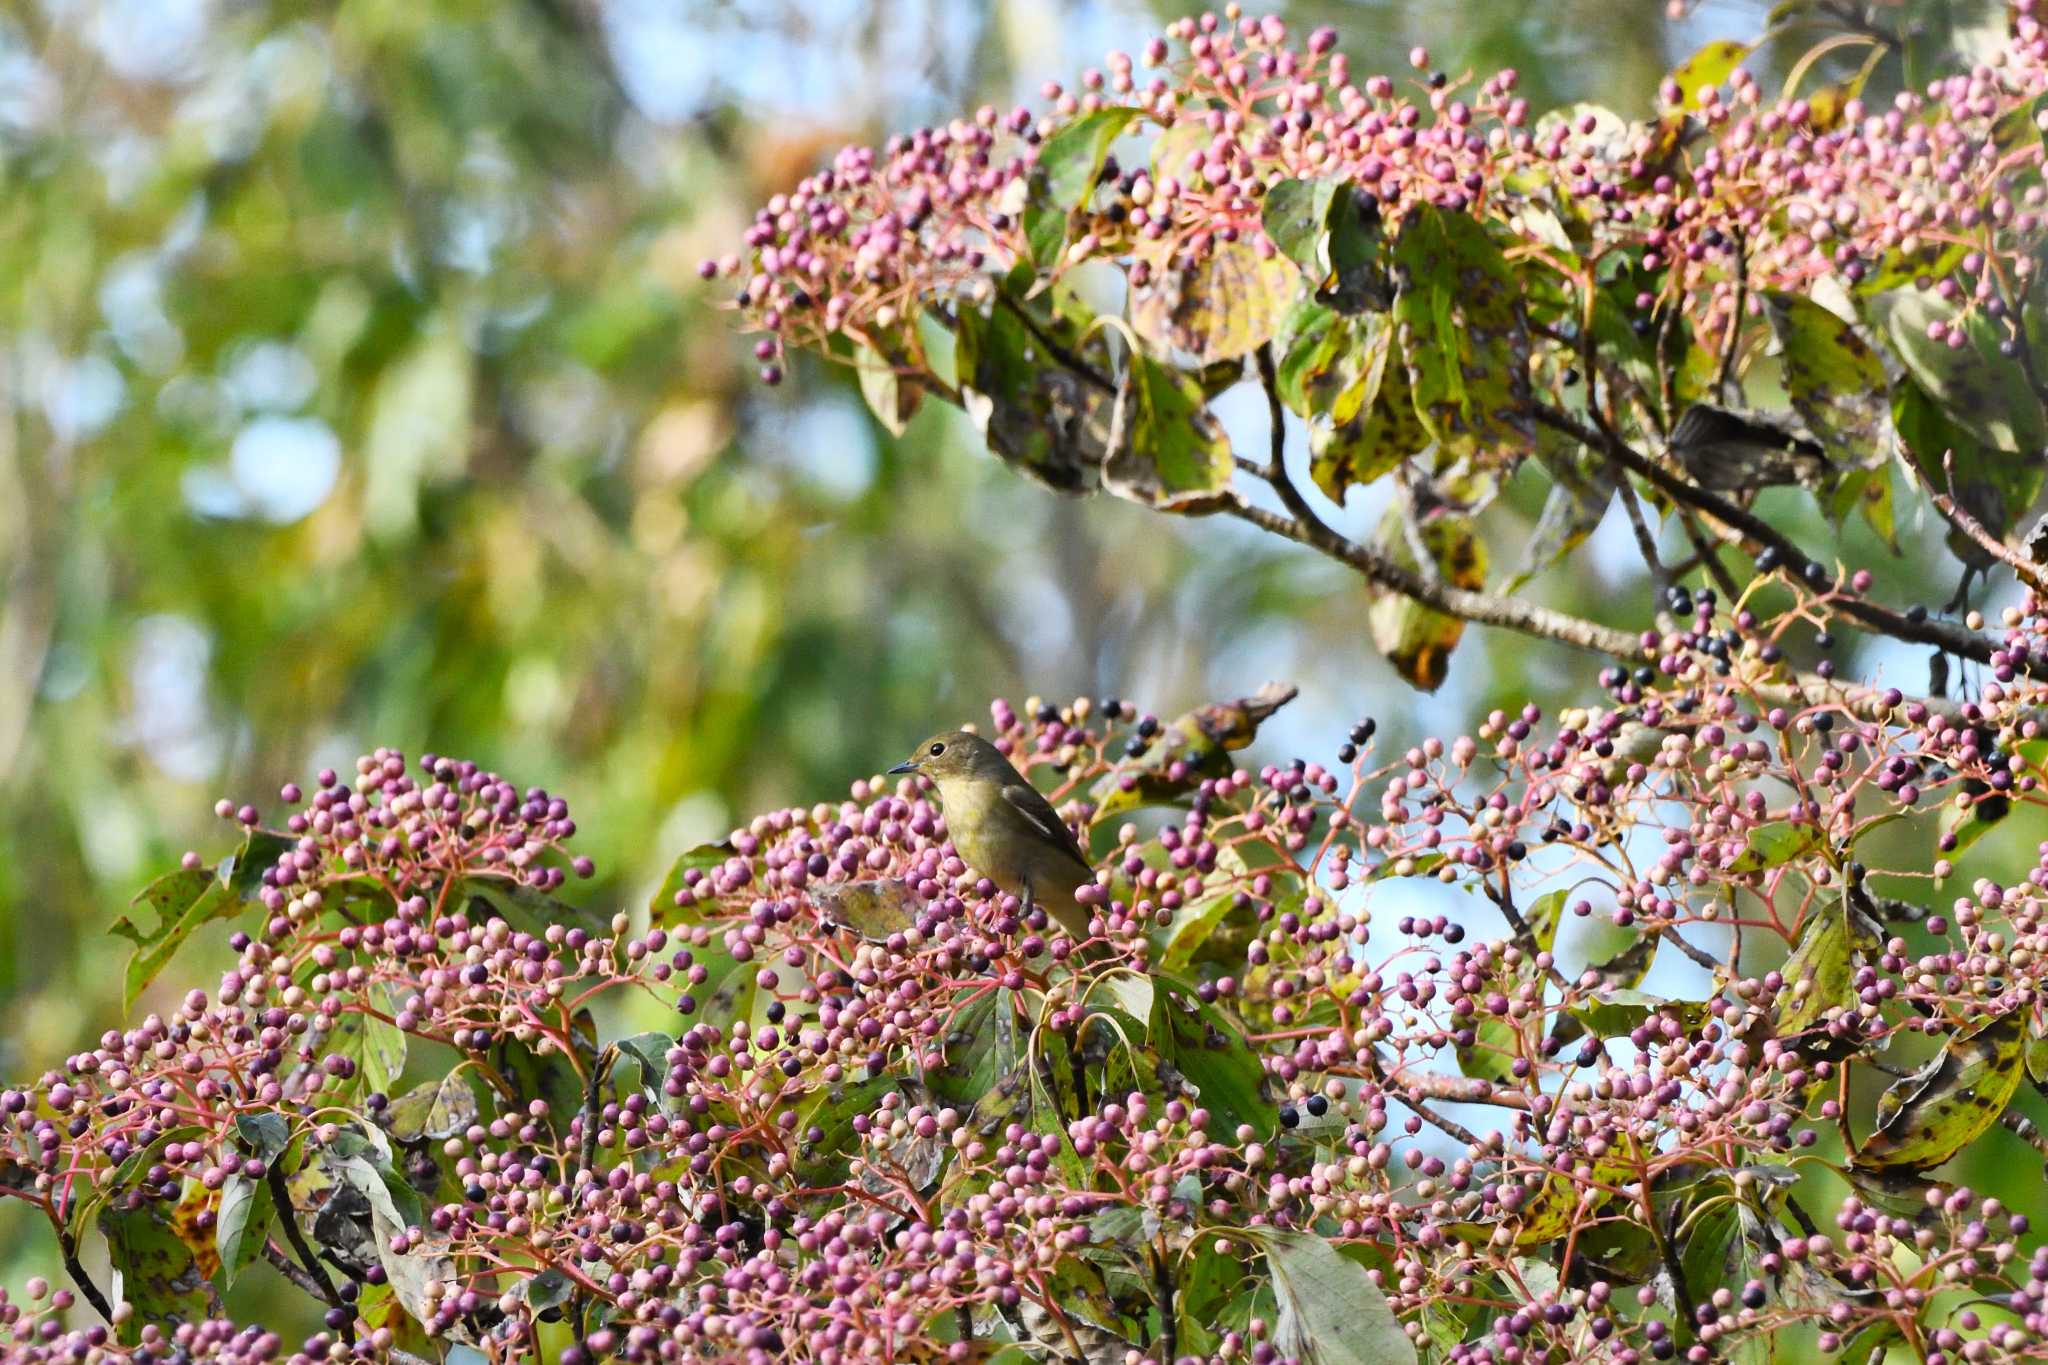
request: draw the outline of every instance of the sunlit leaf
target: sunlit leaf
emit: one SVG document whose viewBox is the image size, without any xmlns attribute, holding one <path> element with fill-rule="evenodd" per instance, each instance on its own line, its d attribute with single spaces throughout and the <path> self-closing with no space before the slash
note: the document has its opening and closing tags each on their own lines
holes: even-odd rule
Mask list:
<svg viewBox="0 0 2048 1365">
<path fill-rule="evenodd" d="M 927 1070 L 923 1080 L 933 1093 L 950 1102 L 971 1105 L 993 1091 L 999 1081 L 1016 1068 L 1019 1057 L 1014 993 L 1006 989 L 986 990 L 954 1014 L 942 1039 L 944 1059 L 940 1066 Z"/>
<path fill-rule="evenodd" d="M 464 1131 L 477 1119 L 479 1107 L 468 1069 L 456 1069 L 437 1079 L 426 1081 L 392 1100 L 385 1115 L 385 1121 L 393 1136 L 405 1141 L 425 1139 L 440 1140 Z"/>
<path fill-rule="evenodd" d="M 1214 1005 L 1205 1004 L 1175 982 L 1158 993 L 1153 1016 L 1156 1041 L 1182 1076 L 1198 1090 L 1201 1105 L 1210 1111 L 1212 1132 L 1230 1134 L 1240 1123 L 1262 1127 L 1271 1122 L 1274 1107 L 1266 1100 L 1263 1070 L 1241 1027 L 1228 1013 Z"/>
<path fill-rule="evenodd" d="M 1823 839 L 1820 829 L 1814 825 L 1779 822 L 1755 827 L 1746 837 L 1744 851 L 1728 866 L 1731 872 L 1746 874 L 1766 871 L 1785 865 L 1821 846 Z"/>
<path fill-rule="evenodd" d="M 1166 724 L 1141 755 L 1125 761 L 1097 781 L 1089 795 L 1095 809 L 1092 824 L 1096 825 L 1142 806 L 1183 801 L 1204 779 L 1222 775 L 1230 767 L 1228 754 L 1248 746 L 1266 720 L 1298 695 L 1298 687 L 1271 681 L 1249 696 L 1197 706 Z"/>
<path fill-rule="evenodd" d="M 132 1209 L 124 1199 L 102 1208 L 97 1223 L 106 1240 L 109 1258 L 119 1276 L 118 1297 L 132 1305 L 135 1315 L 120 1327 L 122 1341 L 134 1344 L 144 1324 L 199 1323 L 211 1315 L 213 1293 L 196 1255 L 174 1226 L 174 1208 L 161 1200 L 144 1200 Z"/>
<path fill-rule="evenodd" d="M 1057 265 L 1068 234 L 1072 210 L 1084 205 L 1099 179 L 1111 145 L 1139 116 L 1139 110 L 1124 106 L 1109 106 L 1080 116 L 1066 123 L 1040 146 L 1031 176 L 1031 195 L 1024 212 L 1024 228 L 1033 259 L 1042 269 Z"/>
<path fill-rule="evenodd" d="M 1196 379 L 1141 355 L 1133 356 L 1122 436 L 1102 470 L 1102 486 L 1121 497 L 1164 511 L 1186 513 L 1212 512 L 1227 504 L 1233 468 L 1230 446 L 1219 421 L 1207 410 L 1205 397 Z"/>
<path fill-rule="evenodd" d="M 1449 657 L 1464 633 L 1464 620 L 1426 607 L 1401 593 L 1381 592 L 1368 611 L 1373 642 L 1406 681 L 1426 691 L 1434 691 L 1447 676 Z M 1422 526 L 1420 536 L 1433 559 L 1436 573 L 1450 586 L 1479 591 L 1485 584 L 1487 553 L 1470 517 L 1442 516 Z M 1380 549 L 1411 570 L 1417 564 L 1403 523 L 1406 513 L 1397 505 L 1382 522 L 1378 538 Z"/>
<path fill-rule="evenodd" d="M 1262 229 L 1278 249 L 1312 280 L 1325 279 L 1330 269 L 1327 221 L 1338 182 L 1327 179 L 1285 179 L 1269 187 L 1262 208 Z"/>
<path fill-rule="evenodd" d="M 255 829 L 246 835 L 240 851 L 223 859 L 212 873 L 201 869 L 179 870 L 153 881 L 136 896 L 135 905 L 146 905 L 157 915 L 154 928 L 145 930 L 127 915 L 117 919 L 110 931 L 135 943 L 124 977 L 123 1009 L 132 1009 L 137 999 L 196 929 L 211 921 L 230 918 L 240 913 L 259 890 L 261 874 L 291 845 L 282 837 Z"/>
<path fill-rule="evenodd" d="M 1891 396 L 1894 422 L 1905 453 L 1932 487 L 1952 497 L 1959 508 L 1977 520 L 1992 536 L 2003 537 L 2039 494 L 2045 470 L 2040 459 L 2018 459 L 2008 452 L 1987 445 L 1946 410 L 1916 381 L 1907 377 L 1894 386 Z M 1951 532 L 1948 544 L 1958 557 L 1985 568 L 1994 562 L 1975 541 L 1959 532 Z"/>
<path fill-rule="evenodd" d="M 2042 408 L 2020 364 L 1999 351 L 2004 328 L 1976 308 L 1966 313 L 1931 292 L 1907 287 L 1870 299 L 1865 306 L 1886 330 L 1893 351 L 1916 383 L 1950 421 L 1996 450 L 2035 457 L 2048 439 Z M 1929 328 L 1960 327 L 1964 340 L 1959 348 L 1929 336 Z M 2038 458 L 2021 462 L 2038 465 Z"/>
<path fill-rule="evenodd" d="M 892 435 L 901 436 L 923 401 L 924 389 L 916 377 L 918 369 L 907 356 L 888 354 L 867 343 L 861 343 L 854 348 L 854 361 L 862 395 L 878 422 Z"/>
<path fill-rule="evenodd" d="M 1679 107 L 1687 109 L 1699 108 L 1699 94 L 1705 89 L 1722 85 L 1748 57 L 1754 46 L 1729 39 L 1709 41 L 1670 73 L 1669 79 L 1677 84 L 1680 92 Z"/>
<path fill-rule="evenodd" d="M 263 1178 L 250 1179 L 237 1172 L 228 1175 L 222 1185 L 215 1227 L 215 1244 L 218 1261 L 216 1284 L 223 1294 L 229 1290 L 240 1273 L 259 1256 L 274 1217 L 274 1202 L 267 1183 Z"/>
<path fill-rule="evenodd" d="M 996 302 L 987 313 L 963 305 L 956 317 L 956 343 L 963 404 L 992 451 L 1016 469 L 1058 491 L 1079 492 L 1094 488 L 1108 448 L 1113 390 L 1099 374 L 1092 378 L 1067 362 L 1077 357 L 1078 335 L 1055 315 L 1041 312 L 1027 324 L 1031 304 Z"/>
<path fill-rule="evenodd" d="M 1203 249 L 1176 246 L 1172 238 L 1142 243 L 1136 254 L 1151 267 L 1149 282 L 1133 291 L 1129 320 L 1141 336 L 1160 352 L 1182 352 L 1201 365 L 1247 355 L 1275 337 L 1301 289 L 1301 272 L 1283 255 L 1262 256 L 1248 235 L 1234 242 L 1215 238 Z"/>
</svg>

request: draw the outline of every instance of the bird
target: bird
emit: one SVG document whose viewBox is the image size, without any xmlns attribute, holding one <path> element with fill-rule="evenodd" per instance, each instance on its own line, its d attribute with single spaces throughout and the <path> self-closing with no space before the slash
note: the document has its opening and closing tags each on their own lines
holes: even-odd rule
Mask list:
<svg viewBox="0 0 2048 1365">
<path fill-rule="evenodd" d="M 1094 881 L 1094 872 L 1083 849 L 1047 799 L 1028 782 L 993 743 L 971 732 L 956 730 L 936 733 L 917 746 L 910 758 L 888 770 L 891 775 L 916 774 L 929 778 L 936 788 L 953 844 L 963 861 L 1002 890 L 1043 909 L 1077 940 L 1089 937 L 1089 914 L 1074 897 L 1078 887 Z"/>
</svg>

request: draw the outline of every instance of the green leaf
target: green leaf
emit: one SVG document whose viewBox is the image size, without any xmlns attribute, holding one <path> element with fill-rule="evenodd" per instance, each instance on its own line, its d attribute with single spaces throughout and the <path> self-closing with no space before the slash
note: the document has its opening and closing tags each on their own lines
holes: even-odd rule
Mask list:
<svg viewBox="0 0 2048 1365">
<path fill-rule="evenodd" d="M 1746 838 L 1744 851 L 1728 866 L 1731 872 L 1739 874 L 1759 873 L 1782 866 L 1821 846 L 1822 836 L 1816 825 L 1777 823 L 1753 828 Z"/>
<path fill-rule="evenodd" d="M 944 1063 L 926 1073 L 924 1083 L 939 1097 L 953 1103 L 969 1105 L 994 1091 L 998 1083 L 1017 1066 L 1019 1055 L 1016 1034 L 1014 992 L 1007 989 L 989 990 L 957 1012 L 944 1038 Z"/>
<path fill-rule="evenodd" d="M 1566 889 L 1558 888 L 1539 897 L 1522 912 L 1523 921 L 1529 926 L 1536 950 L 1540 952 L 1553 950 L 1568 895 Z"/>
<path fill-rule="evenodd" d="M 1154 934 L 1155 962 L 1167 971 L 1178 971 L 1187 966 L 1229 915 L 1242 888 L 1240 880 L 1248 871 L 1243 860 L 1234 847 L 1226 844 L 1219 849 L 1216 870 L 1204 878 L 1205 887 L 1201 895 L 1174 912 L 1170 923 Z"/>
<path fill-rule="evenodd" d="M 1594 1036 L 1608 1038 L 1627 1035 L 1654 1014 L 1674 1013 L 1684 1027 L 1691 1027 L 1705 1017 L 1705 1008 L 1702 1002 L 1677 1001 L 1629 987 L 1596 988 L 1583 1002 L 1571 1007 L 1571 1014 Z"/>
<path fill-rule="evenodd" d="M 1262 228 L 1278 250 L 1312 280 L 1325 279 L 1330 271 L 1327 222 L 1338 182 L 1327 179 L 1285 179 L 1269 187 L 1262 207 Z"/>
<path fill-rule="evenodd" d="M 1949 495 L 1994 536 L 2003 538 L 2040 493 L 2045 467 L 2040 459 L 2017 458 L 2005 451 L 1987 445 L 1949 413 L 1915 380 L 1905 377 L 1892 390 L 1893 420 L 1906 453 L 1932 487 Z M 1957 531 L 1948 536 L 1951 549 L 1967 562 L 1987 568 L 1993 561 L 1975 541 Z"/>
<path fill-rule="evenodd" d="M 1859 512 L 1874 534 L 1896 555 L 1899 551 L 1895 505 L 1890 462 L 1872 468 L 1853 470 L 1842 476 L 1826 501 L 1826 511 L 1831 522 L 1840 530 L 1844 528 L 1851 512 Z"/>
<path fill-rule="evenodd" d="M 559 1134 L 582 1108 L 586 1090 L 569 1058 L 552 1045 L 545 1052 L 510 1035 L 499 1038 L 492 1048 L 493 1061 L 523 1099 L 545 1099 L 550 1109 L 546 1120 Z M 711 998 L 711 1008 L 700 1005 L 698 1017 L 712 1017 L 723 1023 L 748 1015 L 718 1010 L 716 988 L 709 982 L 696 988 L 700 1001 Z M 751 1008 L 753 975 L 751 971 L 736 974 L 745 978 L 744 1004 Z M 595 1065 L 596 1055 L 581 1036 L 574 1041 L 580 1052 L 588 1052 L 585 1065 Z"/>
<path fill-rule="evenodd" d="M 1857 965 L 1858 937 L 1853 931 L 1851 906 L 1845 896 L 1831 904 L 1817 907 L 1804 924 L 1793 951 L 1782 970 L 1785 983 L 1779 994 L 1778 1036 L 1788 1038 L 1819 1023 L 1831 1009 L 1851 1008 L 1855 1001 L 1849 987 Z"/>
<path fill-rule="evenodd" d="M 274 1204 L 267 1181 L 262 1178 L 250 1179 L 237 1173 L 228 1175 L 222 1186 L 219 1206 L 216 1213 L 215 1244 L 219 1260 L 215 1282 L 220 1292 L 227 1292 L 241 1272 L 260 1254 L 274 1216 Z"/>
<path fill-rule="evenodd" d="M 1282 1356 L 1298 1359 L 1304 1365 L 1401 1365 L 1417 1361 L 1416 1350 L 1363 1266 L 1341 1255 L 1326 1239 L 1309 1232 L 1262 1228 L 1246 1230 L 1265 1250 L 1278 1306 L 1273 1342 Z"/>
<path fill-rule="evenodd" d="M 882 942 L 915 926 L 925 906 L 911 881 L 901 878 L 849 881 L 810 881 L 805 893 L 824 919 L 871 942 Z"/>
<path fill-rule="evenodd" d="M 1113 391 L 1093 382 L 1062 359 L 1080 354 L 1079 330 L 1033 303 L 998 303 L 987 314 L 966 305 L 956 315 L 956 353 L 963 406 L 994 454 L 1028 476 L 1058 491 L 1082 492 L 1094 489 L 1107 451 L 1112 417 Z M 1108 371 L 1098 350 L 1089 361 L 1099 374 Z M 1032 310 L 1034 331 L 1017 314 Z M 1059 346 L 1059 353 L 1046 346 L 1047 337 Z"/>
<path fill-rule="evenodd" d="M 1478 463 L 1507 463 L 1533 447 L 1534 429 L 1527 401 L 1529 338 L 1520 306 L 1519 287 L 1499 249 L 1481 224 L 1468 214 L 1425 207 L 1410 211 L 1392 250 L 1401 285 L 1393 307 L 1418 413 L 1440 448 L 1440 466 L 1461 455 Z"/>
<path fill-rule="evenodd" d="M 459 890 L 474 914 L 486 910 L 516 928 L 539 937 L 555 926 L 580 926 L 593 933 L 608 933 L 608 919 L 593 908 L 567 902 L 507 876 L 472 874 L 462 879 Z"/>
<path fill-rule="evenodd" d="M 1263 1129 L 1272 1123 L 1274 1109 L 1265 1094 L 1263 1067 L 1240 1025 L 1220 1007 L 1201 1002 L 1182 982 L 1158 976 L 1166 988 L 1158 992 L 1152 1018 L 1153 1041 L 1187 1081 L 1199 1092 L 1200 1104 L 1209 1111 L 1211 1132 L 1226 1135 L 1242 1123 Z"/>
<path fill-rule="evenodd" d="M 666 1055 L 675 1045 L 675 1038 L 657 1031 L 645 1031 L 620 1039 L 613 1045 L 619 1057 L 634 1063 L 640 1074 L 640 1087 L 659 1098 L 671 1071 Z"/>
<path fill-rule="evenodd" d="M 1893 1084 L 1879 1100 L 1876 1129 L 1853 1157 L 1858 1164 L 1923 1168 L 1943 1163 L 1982 1134 L 2008 1106 L 2023 1074 L 2024 1015 L 2011 1010 L 1947 1042 L 1941 1053 L 1915 1074 Z"/>
<path fill-rule="evenodd" d="M 1382 223 L 1377 209 L 1356 186 L 1342 186 L 1333 197 L 1327 219 L 1330 274 L 1317 290 L 1317 299 L 1347 314 L 1387 310 L 1393 303 L 1393 292 L 1383 261 Z"/>
<path fill-rule="evenodd" d="M 1742 1230 L 1741 1206 L 1734 1198 L 1723 1197 L 1692 1219 L 1689 1230 L 1680 1247 L 1680 1272 L 1695 1302 L 1707 1302 L 1716 1290 L 1728 1284 L 1731 1255 L 1737 1248 Z"/>
<path fill-rule="evenodd" d="M 97 1221 L 107 1243 L 110 1261 L 120 1278 L 116 1297 L 131 1304 L 135 1313 L 120 1329 L 122 1341 L 132 1344 L 138 1341 L 143 1324 L 198 1323 L 211 1316 L 212 1297 L 197 1258 L 172 1222 L 172 1207 L 164 1200 L 146 1200 L 131 1210 L 122 1199 L 101 1208 Z"/>
<path fill-rule="evenodd" d="M 134 905 L 148 905 L 157 917 L 154 929 L 144 930 L 128 915 L 117 919 L 110 931 L 135 943 L 124 977 L 123 1008 L 129 1010 L 193 932 L 208 922 L 235 917 L 258 892 L 262 872 L 292 845 L 286 839 L 260 830 L 251 830 L 237 853 L 224 858 L 212 874 L 200 869 L 175 871 L 150 883 L 135 898 Z"/>
<path fill-rule="evenodd" d="M 1129 811 L 1149 805 L 1184 803 L 1204 779 L 1220 776 L 1231 769 L 1230 752 L 1249 746 L 1266 719 L 1299 695 L 1297 687 L 1270 681 L 1252 696 L 1204 704 L 1182 714 L 1168 724 L 1140 757 L 1123 763 L 1097 781 L 1089 796 L 1096 810 L 1091 824 L 1098 826 Z M 1183 771 L 1176 780 L 1168 776 L 1177 763 Z"/>
<path fill-rule="evenodd" d="M 403 1141 L 442 1140 L 467 1130 L 479 1117 L 479 1104 L 466 1067 L 419 1085 L 392 1100 L 386 1115 L 386 1124 L 393 1136 Z"/>
<path fill-rule="evenodd" d="M 1397 468 L 1404 460 L 1428 447 L 1429 437 L 1414 406 L 1407 370 L 1398 357 L 1392 323 L 1385 314 L 1367 314 L 1344 320 L 1350 340 L 1331 373 L 1341 385 L 1319 402 L 1309 418 L 1310 474 L 1325 494 L 1340 505 L 1351 487 L 1371 484 Z"/>
<path fill-rule="evenodd" d="M 1022 216 L 1032 259 L 1042 270 L 1057 266 L 1068 235 L 1071 212 L 1086 203 L 1098 181 L 1110 147 L 1140 114 L 1135 108 L 1113 105 L 1076 117 L 1042 143 L 1030 177 L 1031 194 Z"/>
<path fill-rule="evenodd" d="M 1517 1030 L 1509 1020 L 1485 1013 L 1472 1020 L 1471 1026 L 1475 1034 L 1475 1044 L 1457 1046 L 1456 1057 L 1461 1074 L 1469 1078 L 1500 1082 L 1511 1079 L 1517 1054 Z"/>
<path fill-rule="evenodd" d="M 1943 301 L 1931 291 L 1903 288 L 1870 300 L 1867 307 L 1888 331 L 1894 352 L 1911 376 L 1949 419 L 1981 442 L 2005 452 L 2029 457 L 2022 463 L 2036 465 L 2048 435 L 2041 405 L 2018 362 L 1999 353 L 2004 329 L 1977 308 L 1964 315 L 1957 305 Z M 1965 343 L 1956 349 L 1928 335 L 1929 326 L 1961 326 Z M 1933 468 L 1939 469 L 1939 456 L 1935 453 Z"/>
<path fill-rule="evenodd" d="M 1670 73 L 1670 79 L 1679 86 L 1681 93 L 1678 103 L 1681 108 L 1691 110 L 1700 108 L 1698 96 L 1704 89 L 1721 86 L 1748 57 L 1753 50 L 1753 45 L 1726 39 L 1710 41 L 1695 52 Z"/>
<path fill-rule="evenodd" d="M 1938 832 L 1943 835 L 1955 835 L 1955 843 L 1943 856 L 1952 862 L 2009 815 L 2012 808 L 2010 797 L 1987 791 L 1972 799 L 1968 807 L 1958 807 L 1952 802 L 1943 805 L 1938 823 Z"/>
<path fill-rule="evenodd" d="M 842 1182 L 848 1173 L 849 1161 L 859 1142 L 853 1124 L 857 1116 L 874 1113 L 882 1097 L 898 1088 L 897 1078 L 886 1075 L 867 1077 L 862 1073 L 858 1078 L 850 1077 L 815 1087 L 798 1103 L 796 1133 L 805 1134 L 813 1127 L 823 1130 L 816 1142 L 805 1137 L 797 1151 L 797 1168 L 806 1182 L 821 1186 Z"/>
<path fill-rule="evenodd" d="M 575 1284 L 562 1270 L 550 1268 L 521 1281 L 516 1291 L 536 1314 L 566 1303 L 574 1292 Z"/>
<path fill-rule="evenodd" d="M 1350 319 L 1311 299 L 1298 300 L 1284 320 L 1275 338 L 1275 385 L 1285 407 L 1306 420 L 1328 407 L 1338 392 L 1345 388 L 1353 367 L 1338 368 L 1357 342 Z"/>
<path fill-rule="evenodd" d="M 903 360 L 894 359 L 863 341 L 854 347 L 854 362 L 863 398 L 879 423 L 893 436 L 901 436 L 923 401 L 924 389 L 916 377 L 920 369 Z"/>
<path fill-rule="evenodd" d="M 680 915 L 673 898 L 685 887 L 687 874 L 694 871 L 709 876 L 737 854 L 729 840 L 697 845 L 677 856 L 650 902 L 650 919 L 657 924 L 668 924 Z"/>
<path fill-rule="evenodd" d="M 1434 691 L 1447 677 L 1449 657 L 1464 633 L 1464 620 L 1426 607 L 1403 594 L 1383 590 L 1369 608 L 1368 619 L 1374 643 L 1405 680 L 1424 691 Z M 1450 586 L 1477 591 L 1485 586 L 1487 552 L 1470 517 L 1444 514 L 1422 526 L 1420 536 L 1434 561 L 1436 574 Z M 1417 565 L 1404 524 L 1406 510 L 1397 503 L 1384 518 L 1377 538 L 1381 551 L 1411 571 Z"/>
<path fill-rule="evenodd" d="M 385 1019 L 364 1011 L 350 1010 L 338 1015 L 328 1034 L 326 1053 L 345 1057 L 355 1064 L 356 1071 L 347 1088 L 350 1093 L 389 1092 L 403 1073 L 408 1049 L 407 1035 Z"/>
<path fill-rule="evenodd" d="M 1140 355 L 1134 355 L 1122 439 L 1102 469 L 1102 486 L 1117 495 L 1158 510 L 1190 514 L 1216 511 L 1230 501 L 1229 487 L 1234 469 L 1230 446 L 1220 424 L 1207 409 L 1205 396 L 1195 378 Z"/>
<path fill-rule="evenodd" d="M 1654 960 L 1659 940 L 1658 935 L 1635 928 L 1615 931 L 1624 935 L 1622 947 L 1612 952 L 1603 959 L 1589 963 L 1589 969 L 1600 974 L 1609 989 L 1629 989 L 1638 986 L 1647 974 Z"/>
<path fill-rule="evenodd" d="M 1862 338 L 1853 325 L 1806 296 L 1774 291 L 1764 294 L 1767 314 L 1783 348 L 1784 381 L 1793 407 L 1839 466 L 1856 467 L 1881 463 L 1886 454 L 1885 436 L 1889 413 L 1883 360 Z"/>
<path fill-rule="evenodd" d="M 273 1110 L 254 1113 L 238 1113 L 234 1120 L 237 1136 L 248 1152 L 268 1165 L 284 1153 L 290 1142 L 290 1123 L 283 1115 Z"/>
</svg>

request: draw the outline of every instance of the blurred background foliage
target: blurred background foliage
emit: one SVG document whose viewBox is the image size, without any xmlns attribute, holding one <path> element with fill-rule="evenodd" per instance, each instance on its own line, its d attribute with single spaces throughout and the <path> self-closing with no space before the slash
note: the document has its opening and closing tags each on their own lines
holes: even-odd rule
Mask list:
<svg viewBox="0 0 2048 1365">
<path fill-rule="evenodd" d="M 695 263 L 734 244 L 752 209 L 838 147 L 1035 90 L 1144 39 L 1181 8 L 1126 0 L 344 0 L 5 0 L 0 5 L 0 970 L 0 1072 L 32 1072 L 117 1020 L 122 945 L 105 930 L 136 888 L 190 847 L 221 852 L 215 797 L 256 798 L 379 743 L 462 755 L 569 797 L 600 872 L 587 900 L 639 905 L 676 851 L 757 808 L 833 795 L 937 724 L 982 718 L 991 695 L 1127 695 L 1164 714 L 1284 676 L 1305 687 L 1254 756 L 1329 751 L 1355 716 L 1378 710 L 1395 740 L 1467 724 L 1490 705 L 1592 698 L 1597 659 L 1511 637 L 1475 632 L 1434 697 L 1409 693 L 1370 648 L 1363 583 L 1293 548 L 1219 521 L 1172 526 L 1133 506 L 1056 499 L 1000 468 L 955 413 L 930 403 L 899 441 L 874 426 L 847 376 L 814 366 L 769 391 Z M 1538 108 L 1589 98 L 1641 116 L 1665 70 L 1708 39 L 1761 32 L 1766 5 L 1710 0 L 1675 20 L 1647 0 L 1564 0 L 1497 5 L 1311 0 L 1283 9 L 1296 24 L 1337 23 L 1358 70 L 1396 69 L 1418 41 L 1451 71 L 1515 65 Z M 1649 619 L 1649 591 L 1626 526 L 1615 513 L 1576 558 L 1530 590 L 1620 625 Z M 1886 572 L 1866 532 L 1841 551 L 1898 584 L 1951 583 L 1935 527 L 1908 523 L 1908 562 Z M 1870 655 L 1844 668 L 1924 686 L 1921 660 Z M 1263 402 L 1248 392 L 1225 415 L 1242 444 L 1263 443 Z M 1791 31 L 1755 59 L 1780 78 L 1816 35 Z M 1363 534 L 1380 510 L 1357 497 L 1332 520 Z M 159 987 L 212 981 L 196 950 Z M 1536 508 L 1513 490 L 1488 516 L 1532 523 Z M 1820 526 L 1790 493 L 1764 510 Z"/>
</svg>

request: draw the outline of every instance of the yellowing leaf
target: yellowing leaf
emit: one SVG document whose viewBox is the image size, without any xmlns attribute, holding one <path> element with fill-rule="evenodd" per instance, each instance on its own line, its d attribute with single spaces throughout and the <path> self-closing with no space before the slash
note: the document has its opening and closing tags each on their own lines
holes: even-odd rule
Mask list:
<svg viewBox="0 0 2048 1365">
<path fill-rule="evenodd" d="M 1446 677 L 1449 657 L 1464 632 L 1463 620 L 1429 608 L 1404 595 L 1387 590 L 1374 601 L 1368 615 L 1374 642 L 1405 680 L 1426 691 L 1434 691 Z M 1421 539 L 1433 558 L 1437 574 L 1451 586 L 1477 591 L 1485 585 L 1487 552 L 1469 516 L 1441 516 L 1421 528 Z M 1402 521 L 1405 511 L 1397 505 L 1383 522 L 1379 537 L 1380 548 L 1408 568 L 1416 565 Z"/>
<path fill-rule="evenodd" d="M 1854 1156 L 1859 1164 L 1924 1168 L 1944 1162 L 1984 1132 L 2007 1107 L 2023 1075 L 2024 1019 L 2019 1011 L 2010 1011 L 1948 1041 L 1942 1052 L 1915 1074 L 1893 1084 L 1879 1101 L 1877 1128 Z"/>
<path fill-rule="evenodd" d="M 1215 239 L 1203 250 L 1183 248 L 1175 255 L 1171 238 L 1141 246 L 1138 255 L 1152 267 L 1150 281 L 1134 292 L 1130 311 L 1132 325 L 1155 349 L 1184 352 L 1201 365 L 1246 355 L 1275 337 L 1299 291 L 1302 277 L 1294 264 L 1281 255 L 1262 256 L 1248 236 L 1233 242 Z"/>
</svg>

